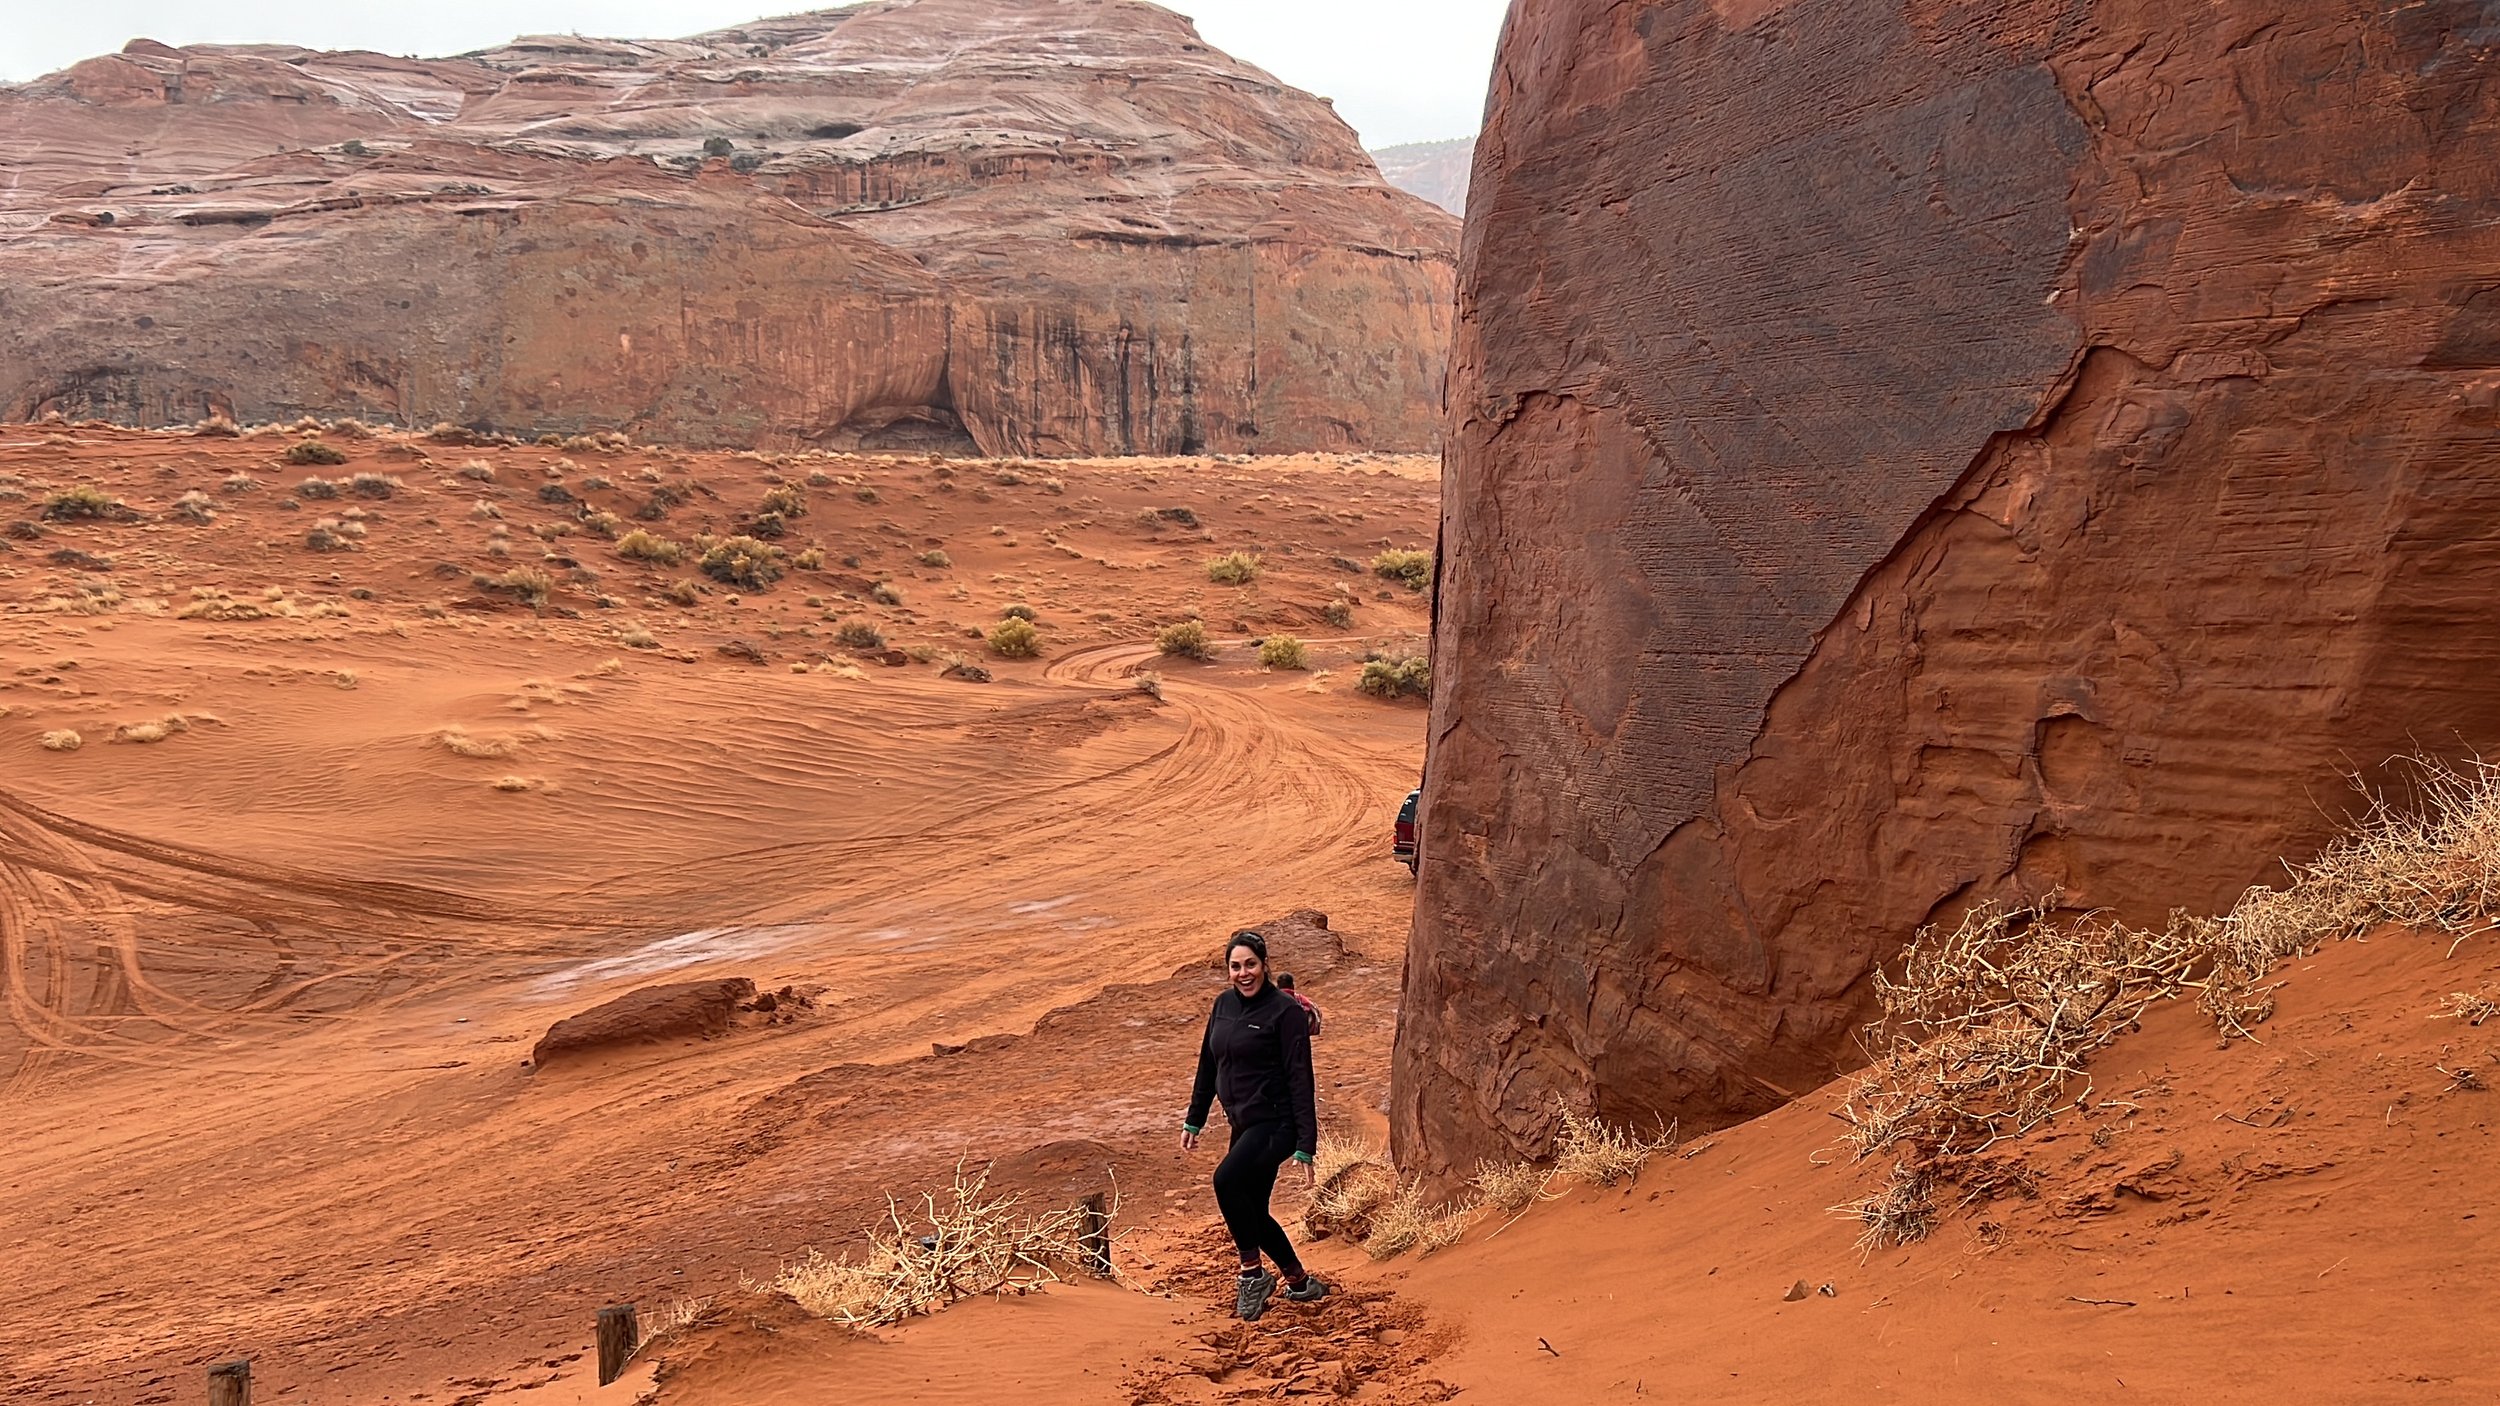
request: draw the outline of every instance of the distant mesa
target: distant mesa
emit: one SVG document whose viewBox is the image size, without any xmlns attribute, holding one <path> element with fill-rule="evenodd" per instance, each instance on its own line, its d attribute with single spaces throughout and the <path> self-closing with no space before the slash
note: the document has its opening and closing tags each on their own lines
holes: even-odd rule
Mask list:
<svg viewBox="0 0 2500 1406">
<path fill-rule="evenodd" d="M 1476 144 L 1474 137 L 1405 144 L 1376 149 L 1371 153 L 1384 179 L 1399 188 L 1416 195 L 1453 214 L 1464 217 Z"/>
<path fill-rule="evenodd" d="M 881 0 L 661 42 L 537 35 L 459 58 L 420 60 L 269 45 L 171 47 L 145 40 L 0 93 L 13 170 L 0 197 L 0 417 L 64 414 L 159 426 L 220 412 L 249 421 L 315 414 L 526 433 L 619 429 L 651 442 L 1031 454 L 1429 450 L 1438 439 L 1458 222 L 1387 183 L 1328 104 L 1206 46 L 1186 19 L 1138 0 Z"/>
</svg>

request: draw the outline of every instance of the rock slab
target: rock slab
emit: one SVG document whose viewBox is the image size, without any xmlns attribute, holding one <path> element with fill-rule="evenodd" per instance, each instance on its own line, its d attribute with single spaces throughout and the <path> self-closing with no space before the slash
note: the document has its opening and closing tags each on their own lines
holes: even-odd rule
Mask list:
<svg viewBox="0 0 2500 1406">
<path fill-rule="evenodd" d="M 622 1045 L 654 1043 L 693 1038 L 709 1039 L 728 1032 L 742 1006 L 757 1000 L 757 990 L 751 979 L 740 977 L 701 980 L 641 988 L 553 1024 L 533 1049 L 529 1062 L 542 1069 L 552 1060 Z"/>
<path fill-rule="evenodd" d="M 259 422 L 312 414 L 533 434 L 620 428 L 643 439 L 702 445 L 935 449 L 1017 455 L 1424 449 L 1437 445 L 1458 222 L 1387 183 L 1327 103 L 1208 47 L 1186 19 L 1140 0 L 875 0 L 664 42 L 539 36 L 457 59 L 419 60 L 274 46 L 130 46 L 0 94 L 0 417 L 63 414 L 158 426 L 219 414 Z"/>
<path fill-rule="evenodd" d="M 1706 1128 L 1758 1114 L 1853 1065 L 1872 972 L 1918 929 L 1985 899 L 2047 895 L 2155 922 L 2173 905 L 2212 912 L 2332 834 L 2351 800 L 2338 775 L 2407 752 L 2500 751 L 2500 425 L 2499 12 L 2484 3 L 2156 3 L 1520 0 L 1499 60 L 1461 260 L 1421 884 L 1396 1061 L 1392 1124 L 1400 1159 L 1441 1175 L 1542 1147 L 1559 1101 L 1624 1121 Z"/>
</svg>

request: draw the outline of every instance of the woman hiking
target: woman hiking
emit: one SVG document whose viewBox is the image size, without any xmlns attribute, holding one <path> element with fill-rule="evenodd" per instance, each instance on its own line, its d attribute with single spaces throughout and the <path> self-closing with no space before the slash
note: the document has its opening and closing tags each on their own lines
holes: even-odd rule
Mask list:
<svg viewBox="0 0 2500 1406">
<path fill-rule="evenodd" d="M 1279 1170 L 1288 1157 L 1300 1165 L 1306 1186 L 1314 1183 L 1317 1130 L 1309 1019 L 1301 1005 L 1271 981 L 1265 939 L 1254 930 L 1234 933 L 1225 949 L 1229 988 L 1216 999 L 1206 1027 L 1182 1139 L 1183 1150 L 1195 1150 L 1213 1100 L 1220 1098 L 1231 1130 L 1229 1147 L 1213 1176 L 1214 1195 L 1241 1258 L 1235 1311 L 1243 1321 L 1258 1320 L 1279 1283 L 1262 1265 L 1262 1255 L 1275 1264 L 1286 1300 L 1310 1303 L 1326 1296 L 1327 1285 L 1306 1271 L 1268 1205 Z"/>
</svg>

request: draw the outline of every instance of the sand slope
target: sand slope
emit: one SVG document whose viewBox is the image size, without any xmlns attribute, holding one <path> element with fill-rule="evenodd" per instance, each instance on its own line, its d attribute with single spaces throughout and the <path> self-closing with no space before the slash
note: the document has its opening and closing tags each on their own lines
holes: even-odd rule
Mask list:
<svg viewBox="0 0 2500 1406">
<path fill-rule="evenodd" d="M 249 1352 L 267 1392 L 296 1401 L 474 1400 L 576 1370 L 598 1304 L 703 1297 L 854 1232 L 886 1191 L 926 1182 L 966 1153 L 1028 1164 L 1033 1182 L 1118 1175 L 1138 1207 L 1194 1176 L 1165 1145 L 1189 1077 L 1187 1022 L 1216 989 L 1210 941 L 1319 895 L 1365 959 L 1337 965 L 1380 1016 L 1347 1027 L 1383 1055 L 1409 878 L 1385 856 L 1390 816 L 1414 777 L 1422 713 L 1355 695 L 1349 665 L 1366 645 L 1417 631 L 1422 598 L 1359 569 L 1381 545 L 1426 542 L 1435 484 L 1412 460 L 993 465 L 487 448 L 340 439 L 352 462 L 320 469 L 275 463 L 287 442 L 66 429 L 0 434 L 0 517 L 41 526 L 0 555 L 0 908 L 9 1021 L 0 1034 L 0 1232 L 17 1249 L 0 1327 L 0 1374 L 13 1401 L 190 1401 L 205 1362 Z M 522 1061 L 550 1024 L 643 985 L 715 976 L 810 993 L 813 1007 L 742 1015 L 721 1039 L 616 1047 L 533 1073 Z M 758 593 L 623 559 L 591 530 L 552 485 L 679 541 L 729 529 L 777 485 L 807 500 L 782 545 L 829 559 Z M 1210 663 L 1164 662 L 1160 701 L 1130 686 L 1155 628 L 1195 610 L 1232 640 L 1288 621 L 1311 642 L 1315 672 L 1266 671 L 1236 642 Z M 961 648 L 996 674 L 983 685 L 841 647 L 831 637 L 851 620 L 874 621 L 893 648 Z M 1044 657 L 1002 661 L 970 637 L 1019 601 L 1040 616 Z M 45 501 L 83 481 L 127 502 L 139 520 L 42 523 Z M 526 563 L 558 581 L 543 611 L 471 581 Z M 199 586 L 278 609 L 269 619 L 180 618 Z M 1213 584 L 1202 563 L 1232 549 L 1263 551 L 1269 569 L 1248 588 Z M 310 552 L 307 531 L 353 505 L 366 511 L 351 551 Z M 398 478 L 390 498 L 304 498 L 303 479 Z M 663 483 L 688 500 L 648 525 L 631 515 Z M 117 727 L 181 715 L 161 740 L 111 742 Z M 1351 596 L 1355 625 L 1327 643 L 1321 606 Z M 194 487 L 215 503 L 205 525 L 170 511 Z M 38 745 L 62 729 L 87 739 L 73 752 Z"/>
</svg>

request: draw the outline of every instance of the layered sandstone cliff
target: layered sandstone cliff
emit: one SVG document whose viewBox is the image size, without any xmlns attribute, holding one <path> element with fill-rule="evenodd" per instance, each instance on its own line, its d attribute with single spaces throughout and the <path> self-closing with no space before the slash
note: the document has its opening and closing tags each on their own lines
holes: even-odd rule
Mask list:
<svg viewBox="0 0 2500 1406">
<path fill-rule="evenodd" d="M 1947 7 L 1847 0 L 1520 0 L 1505 36 L 1462 255 L 1422 878 L 1397 1058 L 1393 1124 L 1402 1157 L 1439 1172 L 1539 1144 L 1557 1098 L 1621 1119 L 1711 1126 L 1764 1110 L 1852 1064 L 1871 973 L 1921 924 L 1990 897 L 2049 893 L 2152 921 L 2173 905 L 2211 911 L 2326 834 L 2351 799 L 2333 778 L 2415 748 L 2500 750 L 2500 193 L 2500 12 L 2468 0 L 2418 4 L 1989 0 Z"/>
<path fill-rule="evenodd" d="M 929 442 L 1023 454 L 1421 448 L 1437 442 L 1457 222 L 1385 183 L 1329 105 L 1207 47 L 1185 19 L 1138 0 L 882 0 L 663 43 L 538 37 L 463 58 L 425 61 L 265 47 L 170 48 L 145 41 L 0 95 L 0 416 L 65 412 L 146 424 L 317 413 L 526 431 L 615 427 L 673 442 L 857 445 Z"/>
</svg>

